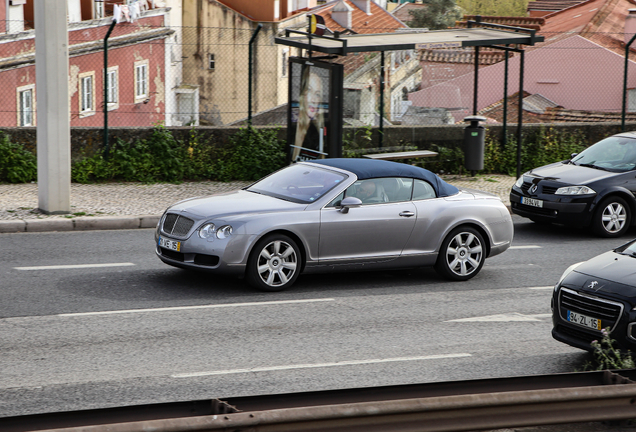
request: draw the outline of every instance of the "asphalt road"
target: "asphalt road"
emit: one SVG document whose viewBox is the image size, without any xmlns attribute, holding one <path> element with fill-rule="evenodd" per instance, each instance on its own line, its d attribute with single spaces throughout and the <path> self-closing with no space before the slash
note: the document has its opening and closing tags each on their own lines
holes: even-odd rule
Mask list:
<svg viewBox="0 0 636 432">
<path fill-rule="evenodd" d="M 443 280 L 431 269 L 401 271 L 302 276 L 289 292 L 260 294 L 236 278 L 192 273 L 164 265 L 154 255 L 153 230 L 0 234 L 0 417 L 35 413 L 236 396 L 566 372 L 574 371 L 587 357 L 586 353 L 554 341 L 550 335 L 550 298 L 553 286 L 567 266 L 604 252 L 636 236 L 636 229 L 623 239 L 599 239 L 584 231 L 562 227 L 537 225 L 515 216 L 515 238 L 512 249 L 487 261 L 481 273 L 469 282 L 455 283 Z"/>
</svg>

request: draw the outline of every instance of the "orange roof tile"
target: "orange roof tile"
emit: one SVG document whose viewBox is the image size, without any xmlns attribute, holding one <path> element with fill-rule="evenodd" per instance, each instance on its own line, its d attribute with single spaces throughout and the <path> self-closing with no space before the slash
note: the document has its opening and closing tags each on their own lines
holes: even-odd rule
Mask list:
<svg viewBox="0 0 636 432">
<path fill-rule="evenodd" d="M 400 28 L 408 27 L 387 11 L 378 5 L 373 1 L 370 2 L 371 10 L 371 14 L 368 15 L 360 9 L 351 1 L 344 0 L 352 9 L 352 29 L 346 29 L 331 18 L 331 11 L 338 1 L 334 1 L 322 6 L 312 9 L 311 12 L 324 17 L 326 27 L 333 32 L 343 32 L 347 30 L 353 30 L 353 32 L 360 34 L 383 33 L 393 32 Z"/>
</svg>

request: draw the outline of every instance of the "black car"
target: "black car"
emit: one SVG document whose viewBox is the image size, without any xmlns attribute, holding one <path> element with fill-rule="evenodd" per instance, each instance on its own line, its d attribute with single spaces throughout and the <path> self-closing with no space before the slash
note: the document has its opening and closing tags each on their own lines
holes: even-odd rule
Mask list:
<svg viewBox="0 0 636 432">
<path fill-rule="evenodd" d="M 512 212 L 537 222 L 566 224 L 571 226 L 584 227 L 591 226 L 595 233 L 604 237 L 617 237 L 623 235 L 636 220 L 636 132 L 629 132 L 615 135 L 596 143 L 568 160 L 536 168 L 523 174 L 512 188 L 510 198 Z"/>
<path fill-rule="evenodd" d="M 584 350 L 593 351 L 591 342 L 602 338 L 601 329 L 610 328 L 610 338 L 616 340 L 617 348 L 636 353 L 636 239 L 613 250 L 602 254 L 587 261 L 570 266 L 564 273 L 554 289 L 552 300 L 553 326 L 552 335 L 557 340 Z"/>
</svg>

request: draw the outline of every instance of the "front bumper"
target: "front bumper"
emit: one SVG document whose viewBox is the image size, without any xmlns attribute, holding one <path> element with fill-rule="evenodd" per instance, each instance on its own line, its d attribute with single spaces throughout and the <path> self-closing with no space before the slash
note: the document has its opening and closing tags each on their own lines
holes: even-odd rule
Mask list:
<svg viewBox="0 0 636 432">
<path fill-rule="evenodd" d="M 531 197 L 523 193 L 520 189 L 513 187 L 510 193 L 511 211 L 515 214 L 538 221 L 565 224 L 573 226 L 581 227 L 590 225 L 592 219 L 593 201 L 596 196 L 587 196 L 574 198 L 570 197 L 557 196 L 552 194 L 541 194 Z M 522 197 L 534 198 L 543 201 L 543 207 L 534 207 L 520 203 Z"/>
<path fill-rule="evenodd" d="M 552 318 L 553 324 L 552 335 L 554 339 L 580 349 L 593 352 L 592 341 L 600 342 L 603 337 L 602 332 L 569 322 L 566 318 L 568 308 L 560 298 L 561 286 L 553 293 L 552 304 Z M 626 303 L 581 291 L 566 289 L 567 292 L 580 294 L 585 298 L 607 303 L 606 305 L 613 303 L 621 311 L 616 311 L 616 320 L 601 320 L 601 328 L 610 328 L 610 337 L 614 342 L 614 347 L 623 351 L 636 352 L 636 315 Z M 589 311 L 587 315 L 598 317 L 597 312 Z M 590 307 L 585 305 L 581 307 Z"/>
</svg>

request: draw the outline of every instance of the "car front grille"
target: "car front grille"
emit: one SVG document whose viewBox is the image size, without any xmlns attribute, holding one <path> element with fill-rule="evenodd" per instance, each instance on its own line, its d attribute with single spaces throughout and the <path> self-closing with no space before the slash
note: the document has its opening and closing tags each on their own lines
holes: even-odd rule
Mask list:
<svg viewBox="0 0 636 432">
<path fill-rule="evenodd" d="M 548 194 L 552 195 L 556 193 L 557 187 L 547 186 L 542 186 L 542 190 L 544 194 Z"/>
<path fill-rule="evenodd" d="M 193 220 L 177 214 L 168 213 L 164 220 L 162 230 L 167 234 L 172 235 L 178 237 L 185 237 L 195 222 Z"/>
<path fill-rule="evenodd" d="M 532 183 L 530 182 L 526 182 L 524 181 L 521 187 L 521 191 L 522 190 L 524 194 L 527 194 L 530 187 L 531 187 Z"/>
<path fill-rule="evenodd" d="M 541 190 L 543 194 L 553 195 L 556 193 L 557 187 L 551 186 L 541 185 L 543 184 L 539 183 L 540 187 L 540 191 Z M 526 182 L 524 181 L 521 187 L 521 191 L 522 190 L 524 194 L 528 194 L 529 189 L 532 185 L 532 183 L 530 182 Z"/>
<path fill-rule="evenodd" d="M 567 322 L 567 310 L 594 318 L 600 319 L 603 328 L 609 327 L 613 330 L 621 316 L 623 308 L 623 305 L 620 303 L 586 295 L 580 293 L 566 288 L 561 288 L 559 295 L 559 301 L 561 318 Z"/>
<path fill-rule="evenodd" d="M 159 247 L 159 251 L 161 255 L 174 261 L 182 262 L 186 262 L 186 259 L 191 260 L 197 265 L 211 267 L 217 266 L 219 264 L 220 258 L 214 255 L 200 254 L 188 254 L 187 258 L 186 254 L 168 249 Z"/>
<path fill-rule="evenodd" d="M 522 210 L 528 213 L 532 213 L 541 216 L 555 217 L 557 215 L 557 211 L 553 209 L 545 208 L 534 207 L 519 203 L 515 203 L 511 203 L 513 208 L 517 209 Z"/>
</svg>

